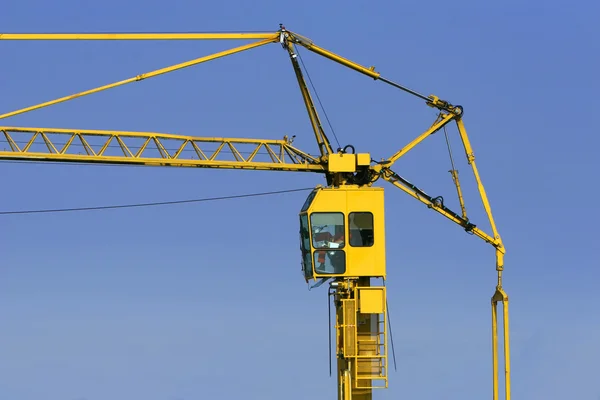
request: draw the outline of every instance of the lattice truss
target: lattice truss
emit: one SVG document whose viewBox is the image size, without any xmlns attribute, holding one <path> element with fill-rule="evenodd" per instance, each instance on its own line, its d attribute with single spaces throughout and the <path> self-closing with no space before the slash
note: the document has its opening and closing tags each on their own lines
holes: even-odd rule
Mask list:
<svg viewBox="0 0 600 400">
<path fill-rule="evenodd" d="M 318 159 L 292 146 L 290 140 L 285 136 L 283 140 L 230 138 L 198 138 L 189 136 L 143 132 L 137 132 L 7 127 L 0 127 L 0 157 L 5 158 L 30 160 L 34 158 L 49 161 L 120 163 L 148 165 L 254 169 L 269 169 L 323 172 L 324 170 Z"/>
</svg>

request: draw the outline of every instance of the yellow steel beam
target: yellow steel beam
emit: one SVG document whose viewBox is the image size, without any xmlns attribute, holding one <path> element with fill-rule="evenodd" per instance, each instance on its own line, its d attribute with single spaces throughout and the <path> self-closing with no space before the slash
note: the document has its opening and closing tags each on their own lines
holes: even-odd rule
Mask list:
<svg viewBox="0 0 600 400">
<path fill-rule="evenodd" d="M 278 38 L 278 32 L 268 32 L 264 33 L 0 33 L 0 40 L 220 40 L 245 39 L 249 40 L 254 39 L 269 39 Z"/>
<path fill-rule="evenodd" d="M 297 59 L 297 55 L 292 43 L 288 42 L 286 46 L 298 83 L 311 124 L 318 145 L 322 156 L 326 156 L 333 153 L 329 140 L 324 131 L 315 106 L 307 86 Z"/>
<path fill-rule="evenodd" d="M 492 300 L 492 347 L 493 369 L 493 400 L 499 400 L 499 387 L 498 383 L 499 367 L 497 302 L 503 302 L 503 321 L 505 388 L 505 400 L 510 400 L 511 396 L 509 322 L 508 303 L 508 296 L 503 288 L 502 281 L 504 262 L 505 248 L 496 226 L 489 201 L 475 162 L 474 153 L 462 119 L 462 107 L 458 113 L 442 113 L 431 127 L 379 166 L 383 178 L 410 195 L 488 243 L 494 246 L 496 255 L 497 285 Z M 466 218 L 466 213 L 458 179 L 457 172 L 453 170 L 453 179 L 456 185 L 462 210 L 462 217 L 450 210 L 401 177 L 390 169 L 391 165 L 413 148 L 452 120 L 456 122 L 467 160 L 473 171 L 480 196 L 492 230 L 491 235 L 472 225 Z"/>
<path fill-rule="evenodd" d="M 458 176 L 458 171 L 454 169 L 450 170 L 450 171 L 453 182 L 454 183 L 457 190 L 457 194 L 462 213 L 462 215 L 463 219 L 467 219 L 467 214 L 461 187 L 460 182 Z"/>
<path fill-rule="evenodd" d="M 459 106 L 455 106 L 444 100 L 439 99 L 439 97 L 432 95 L 427 96 L 406 87 L 381 76 L 381 74 L 375 70 L 375 66 L 366 67 L 314 44 L 313 41 L 299 34 L 283 29 L 280 31 L 281 37 L 280 42 L 291 41 L 300 45 L 313 52 L 351 69 L 377 80 L 379 80 L 392 86 L 425 100 L 428 106 L 437 108 L 448 112 L 458 116 L 462 114 L 462 108 Z"/>
<path fill-rule="evenodd" d="M 82 92 L 24 108 L 0 115 L 0 119 L 6 118 L 56 104 L 112 88 L 154 77 L 215 59 L 257 47 L 273 42 L 277 38 L 272 38 L 252 43 L 199 58 L 160 69 L 156 70 L 117 82 L 102 86 Z"/>
<path fill-rule="evenodd" d="M 287 138 L 280 140 L 273 140 L 203 137 L 145 132 L 136 132 L 97 130 L 78 130 L 43 128 L 0 127 L 0 146 L 3 142 L 8 144 L 7 148 L 0 151 L 0 159 L 7 159 L 115 164 L 190 167 L 287 171 L 325 173 L 325 168 L 318 159 L 292 146 Z M 216 148 L 209 151 L 205 145 L 211 145 Z"/>
<path fill-rule="evenodd" d="M 383 163 L 388 167 L 391 167 L 396 161 L 407 153 L 424 140 L 428 137 L 436 132 L 456 117 L 454 114 L 442 114 L 438 119 L 431 127 L 416 138 L 397 152 L 391 157 Z"/>
<path fill-rule="evenodd" d="M 475 226 L 468 226 L 468 223 L 455 213 L 441 206 L 426 195 L 424 195 L 422 191 L 400 179 L 399 175 L 388 168 L 383 168 L 381 174 L 382 178 L 402 190 L 409 195 L 425 204 L 430 208 L 436 211 L 480 238 L 496 247 L 497 247 L 497 243 L 492 236 L 491 236 Z"/>
<path fill-rule="evenodd" d="M 399 84 L 382 77 L 380 73 L 376 71 L 374 66 L 366 67 L 321 47 L 313 43 L 313 41 L 297 33 L 292 32 L 282 27 L 276 32 L 253 32 L 192 33 L 0 33 L 0 40 L 207 40 L 264 39 L 273 42 L 279 41 L 280 43 L 291 42 L 296 43 L 317 54 L 370 77 L 376 80 L 380 80 L 388 84 L 425 100 L 427 105 L 459 115 L 463 110 L 433 95 L 426 96 Z"/>
<path fill-rule="evenodd" d="M 274 41 L 279 41 L 281 31 L 295 42 L 318 54 L 374 78 L 378 78 L 380 74 L 374 71 L 373 67 L 367 68 L 360 65 L 314 44 L 308 39 L 298 34 L 283 30 L 275 32 L 265 32 L 249 33 L 245 32 L 201 33 L 94 33 L 0 33 L 0 40 L 209 40 L 270 39 Z"/>
<path fill-rule="evenodd" d="M 412 187 L 404 183 L 400 185 L 396 184 L 398 180 L 399 176 L 389 169 L 396 161 L 428 137 L 446 125 L 452 120 L 456 121 L 459 133 L 464 147 L 467 160 L 473 171 L 478 188 L 479 193 L 489 220 L 492 231 L 492 235 L 475 233 L 487 242 L 492 244 L 498 251 L 497 256 L 497 267 L 500 272 L 502 270 L 503 260 L 505 249 L 495 223 L 488 198 L 475 163 L 475 157 L 462 118 L 454 114 L 448 113 L 441 113 L 432 126 L 387 160 L 382 162 L 382 170 L 384 179 L 389 181 L 425 203 L 444 214 L 444 210 L 434 204 L 420 192 L 416 187 Z M 462 226 L 465 226 L 466 218 L 461 218 L 454 214 L 447 216 L 452 220 Z M 461 205 L 464 215 L 464 205 L 462 201 L 462 196 L 458 184 L 457 175 L 453 175 L 459 194 Z"/>
<path fill-rule="evenodd" d="M 468 162 L 471 166 L 475 177 L 482 202 L 490 223 L 495 240 L 501 245 L 502 242 L 495 223 L 488 198 L 477 168 L 476 166 L 474 153 L 463 122 L 462 119 L 457 119 L 457 124 L 460 135 Z"/>
<path fill-rule="evenodd" d="M 332 52 L 314 44 L 313 41 L 299 34 L 289 31 L 283 30 L 282 34 L 284 38 L 300 45 L 313 52 L 331 60 L 368 76 L 377 80 L 380 76 L 380 73 L 375 71 L 375 67 L 370 67 L 368 68 Z"/>
<path fill-rule="evenodd" d="M 499 369 L 499 364 L 498 349 L 499 345 L 498 336 L 498 325 L 497 308 L 498 302 L 503 303 L 503 331 L 504 363 L 504 373 L 505 389 L 504 387 L 505 400 L 511 400 L 510 356 L 509 323 L 509 311 L 508 296 L 502 288 L 497 288 L 491 300 L 492 312 L 492 329 L 493 363 L 493 400 L 499 400 L 499 387 L 498 383 Z"/>
</svg>

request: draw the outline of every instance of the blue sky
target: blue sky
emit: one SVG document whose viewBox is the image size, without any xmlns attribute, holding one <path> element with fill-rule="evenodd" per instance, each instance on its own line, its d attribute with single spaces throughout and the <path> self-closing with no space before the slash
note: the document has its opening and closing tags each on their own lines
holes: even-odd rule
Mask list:
<svg viewBox="0 0 600 400">
<path fill-rule="evenodd" d="M 104 2 L 4 0 L 0 17 L 1 32 L 190 31 L 275 31 L 280 23 L 331 50 L 377 70 L 387 77 L 426 94 L 433 93 L 465 108 L 465 121 L 500 231 L 507 247 L 505 286 L 511 300 L 513 399 L 599 399 L 600 318 L 592 301 L 599 277 L 596 200 L 599 140 L 593 124 L 599 62 L 595 19 L 600 7 L 592 2 L 498 3 L 484 5 L 480 2 L 404 4 L 397 2 L 322 3 L 154 1 Z M 296 216 L 307 194 L 295 194 L 178 206 L 82 213 L 0 216 L 0 399 L 43 400 L 107 399 L 184 400 L 211 398 L 335 398 L 336 382 L 328 376 L 325 289 L 308 292 L 300 272 Z M 390 389 L 376 393 L 377 398 L 472 399 L 491 397 L 490 299 L 495 283 L 493 249 L 386 184 L 386 203 L 389 297 L 398 369 L 390 374 Z M 295 134 L 297 147 L 315 153 L 314 141 L 287 55 L 276 44 L 196 67 L 2 121 L 2 125 L 154 131 L 205 136 L 278 138 Z M 1 163 L 3 182 L 0 211 L 86 206 L 209 197 L 312 186 L 324 182 L 319 175 L 306 174 L 14 163 Z M 240 44 L 233 42 L 0 42 L 0 114 Z M 340 141 L 379 158 L 389 156 L 431 124 L 435 113 L 420 100 L 304 51 L 303 57 Z M 396 165 L 396 170 L 431 194 L 443 195 L 457 211 L 443 136 L 437 134 Z M 472 221 L 488 228 L 455 133 L 450 131 Z"/>
</svg>

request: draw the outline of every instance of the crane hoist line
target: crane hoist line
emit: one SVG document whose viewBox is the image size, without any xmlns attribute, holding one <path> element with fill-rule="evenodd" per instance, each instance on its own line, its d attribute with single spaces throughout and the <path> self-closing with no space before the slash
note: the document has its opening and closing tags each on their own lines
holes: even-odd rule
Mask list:
<svg viewBox="0 0 600 400">
<path fill-rule="evenodd" d="M 497 279 L 491 301 L 492 323 L 492 399 L 498 400 L 500 371 L 498 302 L 503 304 L 504 398 L 510 400 L 510 366 L 508 298 L 502 284 L 505 248 L 497 229 L 463 120 L 463 108 L 433 95 L 426 96 L 382 76 L 373 66 L 365 67 L 319 46 L 310 39 L 280 25 L 278 31 L 258 33 L 0 33 L 1 40 L 246 40 L 246 44 L 70 95 L 1 114 L 0 120 L 127 84 L 140 81 L 269 44 L 279 44 L 289 57 L 317 144 L 319 155 L 314 155 L 294 147 L 290 138 L 271 139 L 204 137 L 151 132 L 6 126 L 0 126 L 2 146 L 0 159 L 25 161 L 210 168 L 316 173 L 324 175 L 326 184 L 314 186 L 299 211 L 300 256 L 304 281 L 314 287 L 329 283 L 328 292 L 335 306 L 335 354 L 337 358 L 338 400 L 371 400 L 376 388 L 388 388 L 388 355 L 385 218 L 384 213 L 384 189 L 374 185 L 379 180 L 386 181 L 494 248 Z M 357 152 L 353 146 L 333 149 L 323 127 L 298 61 L 298 46 L 422 100 L 436 110 L 437 116 L 432 125 L 387 159 L 375 161 L 368 152 Z M 477 190 L 488 218 L 490 232 L 486 232 L 467 218 L 464 198 L 453 162 L 452 178 L 457 190 L 461 214 L 453 211 L 445 205 L 442 197 L 433 197 L 392 169 L 395 163 L 419 144 L 452 122 L 456 125 L 467 161 L 473 172 Z M 216 150 L 208 151 L 207 146 L 216 146 Z"/>
</svg>

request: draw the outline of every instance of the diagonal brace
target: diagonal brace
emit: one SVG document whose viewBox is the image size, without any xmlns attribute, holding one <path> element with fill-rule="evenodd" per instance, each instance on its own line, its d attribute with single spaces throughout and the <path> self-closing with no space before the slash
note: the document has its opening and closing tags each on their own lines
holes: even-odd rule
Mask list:
<svg viewBox="0 0 600 400">
<path fill-rule="evenodd" d="M 262 40 L 213 54 L 153 71 L 120 81 L 102 86 L 82 92 L 39 104 L 0 115 L 0 119 L 7 118 L 45 107 L 64 102 L 102 91 L 145 79 L 154 77 L 171 72 L 212 60 L 275 42 L 278 40 L 278 35 L 271 38 Z"/>
<path fill-rule="evenodd" d="M 447 124 L 451 121 L 457 117 L 453 114 L 441 114 L 439 118 L 433 123 L 431 127 L 416 138 L 404 147 L 397 152 L 391 157 L 387 160 L 382 163 L 387 167 L 390 167 L 400 158 L 406 154 L 416 146 L 423 141 L 428 137 L 436 132 Z"/>
</svg>

